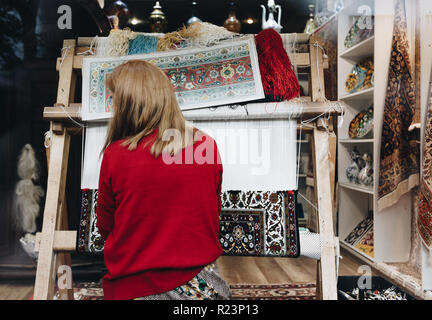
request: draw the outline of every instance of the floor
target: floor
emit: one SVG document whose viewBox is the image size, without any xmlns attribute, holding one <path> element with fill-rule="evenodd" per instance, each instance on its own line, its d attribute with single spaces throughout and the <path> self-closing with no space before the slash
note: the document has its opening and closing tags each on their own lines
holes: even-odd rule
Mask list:
<svg viewBox="0 0 432 320">
<path fill-rule="evenodd" d="M 235 257 L 223 256 L 216 261 L 221 274 L 227 282 L 231 284 L 244 283 L 264 284 L 285 283 L 307 283 L 316 281 L 316 260 L 305 258 L 290 259 L 284 258 L 265 258 L 243 257 Z M 30 298 L 33 293 L 33 281 L 29 278 L 27 281 L 19 280 L 12 280 L 0 281 L 0 300 L 25 300 Z M 359 275 L 357 271 L 358 267 L 363 263 L 343 250 L 340 254 L 344 257 L 340 262 L 339 275 Z"/>
</svg>

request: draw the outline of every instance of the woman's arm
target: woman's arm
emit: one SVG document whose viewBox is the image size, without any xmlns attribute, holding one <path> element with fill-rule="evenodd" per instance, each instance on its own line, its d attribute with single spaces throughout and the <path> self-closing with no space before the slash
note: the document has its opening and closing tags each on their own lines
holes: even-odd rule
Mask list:
<svg viewBox="0 0 432 320">
<path fill-rule="evenodd" d="M 98 228 L 99 232 L 105 241 L 111 231 L 112 231 L 114 223 L 114 215 L 116 207 L 115 203 L 115 199 L 113 193 L 111 185 L 111 171 L 109 167 L 109 162 L 107 154 L 107 149 L 103 157 L 100 173 L 98 195 L 96 212 L 97 220 L 96 224 Z"/>
</svg>

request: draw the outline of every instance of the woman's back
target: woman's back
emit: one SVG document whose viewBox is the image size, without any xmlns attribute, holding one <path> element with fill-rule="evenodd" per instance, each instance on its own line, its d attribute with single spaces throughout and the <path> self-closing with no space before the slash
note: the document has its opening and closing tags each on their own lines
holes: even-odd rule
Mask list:
<svg viewBox="0 0 432 320">
<path fill-rule="evenodd" d="M 167 291 L 180 285 L 192 278 L 206 265 L 216 260 L 222 252 L 218 238 L 219 230 L 220 192 L 222 165 L 218 162 L 218 155 L 215 142 L 209 137 L 204 135 L 202 140 L 180 151 L 170 162 L 162 156 L 155 158 L 150 152 L 150 145 L 142 147 L 154 138 L 154 133 L 141 141 L 136 149 L 131 151 L 121 145 L 122 140 L 113 143 L 105 151 L 100 177 L 98 204 L 98 226 L 102 235 L 106 236 L 112 224 L 112 228 L 105 242 L 105 262 L 109 272 L 104 279 L 104 288 L 106 292 L 113 292 L 114 296 L 105 298 L 122 298 L 124 294 L 132 294 L 134 286 L 140 292 L 137 296 L 142 296 Z M 106 212 L 115 207 L 112 223 L 106 219 Z M 205 158 L 207 152 L 214 153 L 212 160 L 204 163 L 200 159 Z M 128 286 L 128 293 L 123 293 L 122 277 Z"/>
</svg>

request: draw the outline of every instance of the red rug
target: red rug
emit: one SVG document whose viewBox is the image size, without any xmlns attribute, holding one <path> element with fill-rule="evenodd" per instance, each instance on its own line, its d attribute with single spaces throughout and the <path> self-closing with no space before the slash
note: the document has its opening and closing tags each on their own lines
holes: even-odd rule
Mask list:
<svg viewBox="0 0 432 320">
<path fill-rule="evenodd" d="M 316 300 L 316 283 L 306 283 L 304 284 L 271 284 L 267 285 L 247 284 L 236 284 L 230 285 L 233 300 Z"/>
<path fill-rule="evenodd" d="M 266 285 L 248 284 L 234 284 L 230 285 L 233 300 L 315 300 L 316 290 L 316 283 L 306 283 L 304 284 L 270 284 Z M 103 300 L 103 292 L 100 283 L 90 282 L 82 282 L 74 284 L 74 296 L 75 300 Z M 59 299 L 58 293 L 56 293 L 54 299 Z"/>
</svg>

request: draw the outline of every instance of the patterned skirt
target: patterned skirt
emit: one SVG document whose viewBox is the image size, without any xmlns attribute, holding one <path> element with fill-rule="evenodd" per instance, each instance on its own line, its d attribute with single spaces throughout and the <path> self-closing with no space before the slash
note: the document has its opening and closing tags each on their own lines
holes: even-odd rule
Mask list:
<svg viewBox="0 0 432 320">
<path fill-rule="evenodd" d="M 227 300 L 231 299 L 231 294 L 229 286 L 221 277 L 219 274 L 215 263 L 211 263 L 205 267 L 192 279 L 186 283 L 170 291 L 158 294 L 136 298 L 133 300 Z"/>
</svg>

